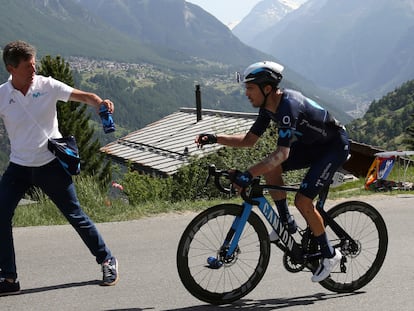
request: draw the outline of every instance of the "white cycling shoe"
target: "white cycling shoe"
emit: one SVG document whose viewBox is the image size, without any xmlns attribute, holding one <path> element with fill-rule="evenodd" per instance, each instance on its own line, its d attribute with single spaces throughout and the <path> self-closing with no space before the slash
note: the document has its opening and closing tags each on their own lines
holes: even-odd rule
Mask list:
<svg viewBox="0 0 414 311">
<path fill-rule="evenodd" d="M 312 282 L 320 282 L 327 278 L 339 263 L 341 261 L 342 255 L 340 251 L 336 249 L 335 248 L 335 253 L 334 257 L 330 258 L 324 258 L 319 266 L 316 270 L 311 278 Z"/>
</svg>

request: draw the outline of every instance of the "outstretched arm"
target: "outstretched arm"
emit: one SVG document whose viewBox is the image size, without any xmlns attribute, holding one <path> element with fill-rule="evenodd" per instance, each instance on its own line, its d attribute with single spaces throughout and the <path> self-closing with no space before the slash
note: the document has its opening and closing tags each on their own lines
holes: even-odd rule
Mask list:
<svg viewBox="0 0 414 311">
<path fill-rule="evenodd" d="M 250 147 L 254 145 L 257 141 L 259 137 L 249 132 L 245 134 L 235 134 L 231 135 L 221 134 L 217 135 L 213 134 L 200 134 L 196 136 L 195 143 L 200 147 L 206 144 L 219 143 L 219 144 L 234 147 Z"/>
<path fill-rule="evenodd" d="M 98 94 L 82 91 L 77 89 L 73 89 L 72 93 L 69 98 L 69 100 L 74 101 L 85 103 L 95 108 L 98 113 L 100 105 L 103 104 L 106 106 L 110 113 L 114 113 L 114 104 L 108 99 L 102 100 L 102 98 L 97 95 Z"/>
</svg>

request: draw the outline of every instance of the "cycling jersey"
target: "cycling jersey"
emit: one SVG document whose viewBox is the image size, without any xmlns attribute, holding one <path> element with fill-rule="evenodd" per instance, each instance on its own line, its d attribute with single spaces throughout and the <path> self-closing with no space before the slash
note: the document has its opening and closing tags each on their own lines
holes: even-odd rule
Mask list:
<svg viewBox="0 0 414 311">
<path fill-rule="evenodd" d="M 337 120 L 326 110 L 320 106 L 314 101 L 302 95 L 300 92 L 291 90 L 284 90 L 283 94 L 276 113 L 273 113 L 263 108 L 260 108 L 258 117 L 250 130 L 250 132 L 260 137 L 266 130 L 271 120 L 275 121 L 278 127 L 278 132 L 279 136 L 278 141 L 278 146 L 290 147 L 293 142 L 299 141 L 305 144 L 322 144 L 330 141 L 333 137 L 337 135 L 338 130 L 341 126 Z"/>
<path fill-rule="evenodd" d="M 278 146 L 290 147 L 289 158 L 281 164 L 283 171 L 295 170 L 305 168 L 309 168 L 300 186 L 299 192 L 309 198 L 314 199 L 317 195 L 325 186 L 329 185 L 334 174 L 337 170 L 347 159 L 349 152 L 349 143 L 347 134 L 344 127 L 326 110 L 320 106 L 314 101 L 304 96 L 300 92 L 289 90 L 284 90 L 283 94 L 276 113 L 273 113 L 263 108 L 261 108 L 257 119 L 250 129 L 251 134 L 252 133 L 260 137 L 265 131 L 272 119 L 278 125 Z"/>
</svg>

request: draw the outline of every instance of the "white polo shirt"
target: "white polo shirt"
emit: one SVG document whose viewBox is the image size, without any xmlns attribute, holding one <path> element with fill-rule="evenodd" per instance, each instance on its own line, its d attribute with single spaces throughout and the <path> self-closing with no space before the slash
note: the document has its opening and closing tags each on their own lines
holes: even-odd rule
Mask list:
<svg viewBox="0 0 414 311">
<path fill-rule="evenodd" d="M 48 137 L 58 138 L 62 136 L 58 128 L 57 112 L 56 105 L 58 100 L 67 102 L 73 90 L 73 88 L 51 77 L 47 77 L 36 75 L 30 88 L 25 96 L 19 91 L 14 88 L 10 80 L 0 86 L 0 117 L 2 118 L 9 137 L 11 148 L 10 161 L 23 166 L 36 167 L 44 165 L 51 161 L 56 157 L 47 149 L 47 143 Z"/>
</svg>

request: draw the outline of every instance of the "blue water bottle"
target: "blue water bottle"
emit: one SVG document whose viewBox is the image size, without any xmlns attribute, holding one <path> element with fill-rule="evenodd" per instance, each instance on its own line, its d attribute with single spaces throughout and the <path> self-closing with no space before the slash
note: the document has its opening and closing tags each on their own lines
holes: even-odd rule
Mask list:
<svg viewBox="0 0 414 311">
<path fill-rule="evenodd" d="M 115 125 L 113 120 L 112 115 L 104 104 L 101 104 L 100 108 L 99 113 L 102 123 L 104 132 L 107 133 L 114 132 L 115 130 Z"/>
</svg>

